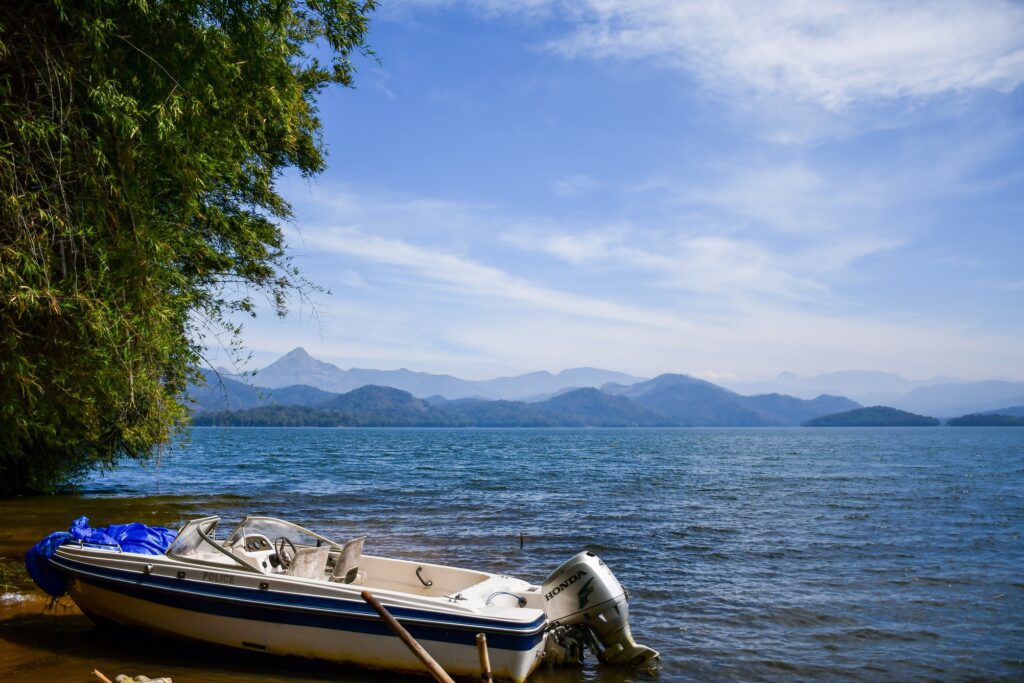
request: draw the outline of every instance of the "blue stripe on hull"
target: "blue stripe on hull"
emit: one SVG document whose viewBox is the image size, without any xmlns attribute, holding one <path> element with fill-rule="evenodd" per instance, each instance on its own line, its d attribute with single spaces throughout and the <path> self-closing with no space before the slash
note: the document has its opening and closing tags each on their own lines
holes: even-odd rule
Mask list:
<svg viewBox="0 0 1024 683">
<path fill-rule="evenodd" d="M 52 563 L 84 583 L 149 602 L 194 612 L 259 622 L 282 624 L 377 635 L 390 635 L 390 630 L 368 605 L 352 601 L 267 591 L 182 580 L 85 565 L 62 558 L 52 558 Z M 495 623 L 471 618 L 448 622 L 441 621 L 449 616 L 404 608 L 388 608 L 392 613 L 416 639 L 475 646 L 475 635 L 480 632 L 486 633 L 490 648 L 525 652 L 537 646 L 543 638 L 544 618 L 519 628 L 519 633 L 502 632 L 518 626 L 502 623 L 495 630 Z M 419 623 L 427 618 L 433 623 Z"/>
</svg>

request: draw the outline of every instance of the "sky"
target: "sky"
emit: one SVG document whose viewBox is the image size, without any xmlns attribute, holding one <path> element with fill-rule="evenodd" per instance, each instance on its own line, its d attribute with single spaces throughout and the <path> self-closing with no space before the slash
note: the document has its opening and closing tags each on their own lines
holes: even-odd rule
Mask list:
<svg viewBox="0 0 1024 683">
<path fill-rule="evenodd" d="M 934 376 L 1024 379 L 1024 3 L 987 0 L 908 2 L 837 0 L 763 2 L 662 0 L 384 1 L 373 18 L 369 41 L 380 60 L 359 58 L 355 89 L 330 89 L 319 99 L 329 169 L 311 182 L 286 173 L 278 184 L 296 215 L 284 228 L 292 256 L 307 278 L 330 290 L 278 320 L 265 308 L 244 326 L 244 342 L 253 355 L 248 368 L 261 367 L 296 346 L 341 367 L 406 368 L 477 378 L 592 365 L 647 376 L 677 371 L 713 380 L 758 380 L 789 371 L 804 375 L 848 369 L 882 370 L 921 380 Z"/>
</svg>

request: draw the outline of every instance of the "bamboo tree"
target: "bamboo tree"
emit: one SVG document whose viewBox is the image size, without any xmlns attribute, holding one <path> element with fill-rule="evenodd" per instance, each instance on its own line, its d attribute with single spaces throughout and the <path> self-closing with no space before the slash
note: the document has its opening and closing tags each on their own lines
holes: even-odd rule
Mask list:
<svg viewBox="0 0 1024 683">
<path fill-rule="evenodd" d="M 365 41 L 374 0 L 240 1 L 53 0 L 5 3 L 0 11 L 0 494 L 54 490 L 96 466 L 111 466 L 122 458 L 146 458 L 182 424 L 187 414 L 179 399 L 188 381 L 197 379 L 204 341 L 210 331 L 237 335 L 233 315 L 254 310 L 253 295 L 267 295 L 280 315 L 302 278 L 287 258 L 279 222 L 290 217 L 290 208 L 275 183 L 287 167 L 309 177 L 325 168 L 315 97 L 330 84 L 352 85 L 354 54 L 368 52 Z"/>
</svg>

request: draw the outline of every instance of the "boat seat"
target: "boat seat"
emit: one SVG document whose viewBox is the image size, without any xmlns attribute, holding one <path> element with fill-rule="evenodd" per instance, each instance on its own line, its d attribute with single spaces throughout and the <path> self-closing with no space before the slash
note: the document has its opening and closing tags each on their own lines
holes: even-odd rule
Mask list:
<svg viewBox="0 0 1024 683">
<path fill-rule="evenodd" d="M 356 583 L 360 575 L 359 564 L 366 535 L 350 540 L 345 543 L 340 552 L 330 580 L 336 582 L 349 584 Z"/>
<path fill-rule="evenodd" d="M 284 571 L 285 575 L 311 579 L 322 579 L 324 575 L 330 550 L 329 545 L 317 548 L 299 548 L 287 569 Z"/>
</svg>

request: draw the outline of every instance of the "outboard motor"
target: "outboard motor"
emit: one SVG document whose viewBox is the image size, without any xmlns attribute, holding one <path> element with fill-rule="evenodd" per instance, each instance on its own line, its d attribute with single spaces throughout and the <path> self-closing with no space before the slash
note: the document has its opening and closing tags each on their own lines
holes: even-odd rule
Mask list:
<svg viewBox="0 0 1024 683">
<path fill-rule="evenodd" d="M 559 661 L 581 661 L 583 644 L 590 647 L 602 662 L 637 666 L 659 657 L 659 653 L 634 641 L 630 632 L 626 591 L 605 564 L 592 552 L 586 551 L 578 554 L 559 567 L 544 582 L 542 588 L 546 615 L 553 626 L 548 655 Z"/>
</svg>

